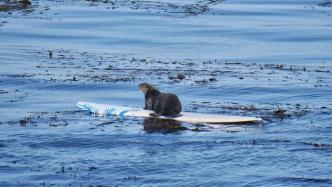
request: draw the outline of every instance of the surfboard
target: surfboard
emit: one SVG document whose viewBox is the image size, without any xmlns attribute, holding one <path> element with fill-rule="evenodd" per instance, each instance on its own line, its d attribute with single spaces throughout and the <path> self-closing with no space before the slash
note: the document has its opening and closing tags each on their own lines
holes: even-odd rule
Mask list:
<svg viewBox="0 0 332 187">
<path fill-rule="evenodd" d="M 149 114 L 154 112 L 151 110 L 145 110 L 141 108 L 135 107 L 118 106 L 114 105 L 105 104 L 101 104 L 89 102 L 83 102 L 81 101 L 77 103 L 77 107 L 81 109 L 82 111 L 86 111 L 95 115 L 102 116 L 118 116 L 122 119 L 129 117 L 150 117 Z M 209 114 L 198 113 L 190 112 L 181 112 L 180 116 L 175 117 L 169 116 L 163 116 L 157 117 L 163 119 L 169 119 L 178 121 L 182 122 L 195 123 L 209 123 L 214 124 L 245 123 L 249 123 L 262 121 L 262 118 L 253 117 L 239 116 L 231 115 Z"/>
</svg>

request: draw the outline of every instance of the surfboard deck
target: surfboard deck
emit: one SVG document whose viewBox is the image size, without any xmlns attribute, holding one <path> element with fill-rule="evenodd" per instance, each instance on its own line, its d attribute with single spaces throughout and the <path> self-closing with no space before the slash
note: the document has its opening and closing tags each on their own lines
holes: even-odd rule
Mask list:
<svg viewBox="0 0 332 187">
<path fill-rule="evenodd" d="M 180 116 L 175 117 L 169 116 L 163 116 L 157 117 L 163 119 L 169 119 L 178 121 L 182 122 L 195 123 L 206 123 L 217 124 L 236 123 L 240 124 L 243 123 L 258 122 L 263 120 L 261 118 L 253 117 L 240 116 L 230 115 L 208 114 L 189 112 L 181 112 Z M 151 110 L 145 110 L 141 108 L 130 107 L 111 105 L 105 104 L 101 104 L 89 102 L 83 102 L 81 101 L 76 104 L 81 110 L 85 111 L 101 116 L 119 116 L 120 118 L 131 117 L 150 117 L 149 114 L 154 112 Z"/>
</svg>

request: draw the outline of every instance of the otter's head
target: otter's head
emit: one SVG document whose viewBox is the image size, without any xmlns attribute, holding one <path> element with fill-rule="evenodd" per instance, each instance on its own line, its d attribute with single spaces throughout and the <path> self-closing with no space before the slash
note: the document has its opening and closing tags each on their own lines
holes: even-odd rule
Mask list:
<svg viewBox="0 0 332 187">
<path fill-rule="evenodd" d="M 157 91 L 157 89 L 153 86 L 147 83 L 142 83 L 138 85 L 139 89 L 145 94 L 148 92 L 153 91 Z"/>
</svg>

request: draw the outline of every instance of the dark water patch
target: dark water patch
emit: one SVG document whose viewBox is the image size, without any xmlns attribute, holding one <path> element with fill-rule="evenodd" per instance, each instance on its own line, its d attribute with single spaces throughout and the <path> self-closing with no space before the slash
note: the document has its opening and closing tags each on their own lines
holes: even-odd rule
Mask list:
<svg viewBox="0 0 332 187">
<path fill-rule="evenodd" d="M 57 120 L 54 118 L 53 117 L 51 122 L 50 120 L 49 126 L 52 127 L 65 127 L 70 124 L 65 120 Z"/>
<path fill-rule="evenodd" d="M 14 103 L 24 101 L 27 96 L 28 98 L 29 93 L 28 92 L 24 92 L 18 89 L 11 89 L 4 91 L 0 93 L 1 94 L 5 94 L 0 98 L 0 102 L 9 103 Z M 0 108 L 6 106 L 4 105 L 2 106 L 0 106 Z"/>
<path fill-rule="evenodd" d="M 332 1 L 326 0 L 325 0 L 321 2 L 317 5 L 327 7 L 332 7 Z"/>
<path fill-rule="evenodd" d="M 37 126 L 42 124 L 43 126 L 46 122 L 50 127 L 67 126 L 68 124 L 67 120 L 70 120 L 76 116 L 82 114 L 82 112 L 80 111 L 63 111 L 61 112 L 28 112 L 25 116 L 20 119 L 7 121 L 1 121 L 2 126 L 3 125 L 18 125 L 23 127 L 30 126 Z"/>
<path fill-rule="evenodd" d="M 114 9 L 126 7 L 135 10 L 141 10 L 149 12 L 153 12 L 161 14 L 165 14 L 175 16 L 173 15 L 188 16 L 193 16 L 203 14 L 209 11 L 210 7 L 211 6 L 222 3 L 224 0 L 212 0 L 200 1 L 176 2 L 154 1 L 113 1 L 85 0 L 90 3 L 91 6 L 98 6 L 101 4 L 105 4 L 107 9 Z"/>
<path fill-rule="evenodd" d="M 8 92 L 9 91 L 1 90 L 0 89 L 0 94 L 7 94 Z"/>
<path fill-rule="evenodd" d="M 1 76 L 4 76 L 14 78 L 21 78 L 32 77 L 36 76 L 36 74 L 32 74 L 23 73 L 19 74 L 5 74 Z"/>
<path fill-rule="evenodd" d="M 332 145 L 328 144 L 324 144 L 323 142 L 323 144 L 319 143 L 307 142 L 303 142 L 304 144 L 314 146 L 312 147 L 321 148 L 327 148 L 332 146 Z"/>
<path fill-rule="evenodd" d="M 288 177 L 282 177 L 274 179 L 276 182 L 279 181 L 286 184 L 291 185 L 324 185 L 331 185 L 332 183 L 332 179 L 328 178 L 324 178 L 306 177 L 297 176 L 291 177 L 292 176 Z"/>
<path fill-rule="evenodd" d="M 32 5 L 30 1 L 28 0 L 16 0 L 12 1 L 6 1 L 2 3 L 0 3 L 0 11 L 8 11 L 19 10 L 31 8 L 31 4 Z"/>
<path fill-rule="evenodd" d="M 327 151 L 331 152 L 331 145 L 329 144 L 325 144 L 309 142 L 303 142 L 291 140 L 283 139 L 273 139 L 267 138 L 265 139 L 259 138 L 255 139 L 253 139 L 247 142 L 241 142 L 243 143 L 237 142 L 237 144 L 245 145 L 249 145 L 265 147 L 271 147 L 271 146 L 275 148 L 280 147 L 284 147 L 288 149 L 290 151 L 320 151 L 318 150 Z M 236 142 L 231 142 L 234 143 Z"/>
</svg>

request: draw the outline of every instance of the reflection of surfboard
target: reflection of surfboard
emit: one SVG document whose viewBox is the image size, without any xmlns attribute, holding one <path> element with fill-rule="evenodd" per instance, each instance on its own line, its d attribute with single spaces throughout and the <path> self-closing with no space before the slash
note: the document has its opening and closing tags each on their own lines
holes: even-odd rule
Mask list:
<svg viewBox="0 0 332 187">
<path fill-rule="evenodd" d="M 77 102 L 77 106 L 84 111 L 87 111 L 94 114 L 101 116 L 120 116 L 121 118 L 130 117 L 149 117 L 149 114 L 154 112 L 150 110 L 146 110 L 139 108 L 110 105 L 93 103 L 89 102 Z M 248 117 L 229 115 L 206 114 L 189 112 L 182 112 L 180 116 L 178 117 L 160 116 L 159 118 L 167 119 L 171 119 L 183 122 L 196 123 L 243 123 L 263 121 L 261 118 L 252 117 Z"/>
</svg>

